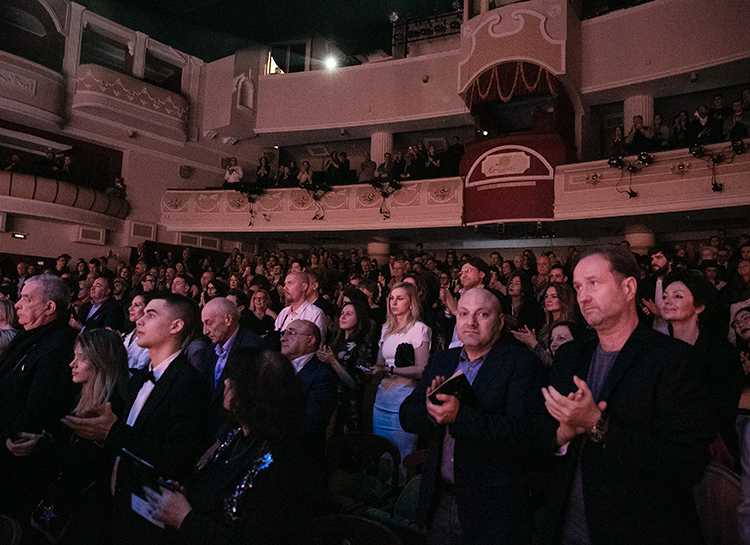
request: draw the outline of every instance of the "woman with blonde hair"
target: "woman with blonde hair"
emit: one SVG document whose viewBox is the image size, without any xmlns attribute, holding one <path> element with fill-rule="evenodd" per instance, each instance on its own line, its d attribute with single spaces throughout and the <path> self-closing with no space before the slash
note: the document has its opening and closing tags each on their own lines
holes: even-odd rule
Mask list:
<svg viewBox="0 0 750 545">
<path fill-rule="evenodd" d="M 114 455 L 93 442 L 73 434 L 68 427 L 61 425 L 59 430 L 41 434 L 19 433 L 19 440 L 6 445 L 15 456 L 30 456 L 35 449 L 60 448 L 61 471 L 32 515 L 32 525 L 54 543 L 78 544 L 102 542 L 106 530 L 102 521 L 107 520 L 111 504 L 110 488 Z M 124 405 L 123 398 L 128 379 L 128 356 L 118 332 L 106 329 L 85 329 L 78 337 L 74 351 L 74 358 L 70 365 L 73 382 L 81 385 L 81 394 L 71 413 L 76 416 L 97 415 L 106 404 L 111 404 L 113 412 L 121 419 L 123 415 Z M 50 442 L 41 439 L 51 436 L 55 439 Z"/>
<path fill-rule="evenodd" d="M 420 320 L 420 301 L 417 288 L 412 283 L 400 282 L 394 285 L 389 295 L 386 322 L 383 327 L 375 366 L 371 368 L 371 373 L 382 377 L 378 390 L 373 410 L 373 423 L 374 433 L 390 439 L 398 446 L 402 459 L 415 449 L 417 436 L 404 431 L 399 422 L 399 409 L 402 402 L 413 390 L 421 376 L 428 360 L 431 343 L 431 329 Z"/>
<path fill-rule="evenodd" d="M 0 299 L 0 355 L 5 350 L 18 332 L 17 315 L 13 303 L 7 299 Z"/>
</svg>

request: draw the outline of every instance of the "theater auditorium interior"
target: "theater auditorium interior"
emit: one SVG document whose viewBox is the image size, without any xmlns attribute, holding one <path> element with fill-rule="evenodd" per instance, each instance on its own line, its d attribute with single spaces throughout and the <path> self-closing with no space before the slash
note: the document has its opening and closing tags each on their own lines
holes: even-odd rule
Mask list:
<svg viewBox="0 0 750 545">
<path fill-rule="evenodd" d="M 700 269 L 720 294 L 714 319 L 741 351 L 745 347 L 737 304 L 750 299 L 750 202 L 750 8 L 744 0 L 379 0 L 363 3 L 323 0 L 2 0 L 0 12 L 0 297 L 16 301 L 24 279 L 46 271 L 71 277 L 76 308 L 91 298 L 94 265 L 110 269 L 126 321 L 129 302 L 145 291 L 169 291 L 175 275 L 188 275 L 192 295 L 202 305 L 233 290 L 267 295 L 258 320 L 284 309 L 284 276 L 298 265 L 319 279 L 320 297 L 339 308 L 351 285 L 367 283 L 368 304 L 386 314 L 388 290 L 407 273 L 428 276 L 419 290 L 423 306 L 450 315 L 439 288 L 459 293 L 463 266 L 476 256 L 488 264 L 489 285 L 510 300 L 513 270 L 527 270 L 543 314 L 550 269 L 558 265 L 569 284 L 579 253 L 602 244 L 626 247 L 637 257 L 643 281 L 655 272 L 653 256 L 662 253 L 674 268 Z M 425 541 L 402 503 L 416 502 L 413 491 L 401 504 L 378 500 L 350 512 L 388 526 L 404 543 Z M 416 469 L 403 467 L 381 485 L 404 496 Z M 452 331 L 432 329 L 433 349 L 448 347 Z M 740 472 L 739 456 L 730 446 L 725 466 Z M 549 351 L 551 329 L 538 345 Z M 154 286 L 147 289 L 140 283 L 151 274 Z M 329 327 L 339 319 L 336 307 L 329 316 Z M 371 424 L 351 429 L 371 433 Z"/>
</svg>

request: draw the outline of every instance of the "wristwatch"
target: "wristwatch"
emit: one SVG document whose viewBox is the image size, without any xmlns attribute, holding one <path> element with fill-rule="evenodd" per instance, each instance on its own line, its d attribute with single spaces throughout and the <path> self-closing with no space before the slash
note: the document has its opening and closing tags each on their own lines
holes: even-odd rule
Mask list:
<svg viewBox="0 0 750 545">
<path fill-rule="evenodd" d="M 607 429 L 608 420 L 602 415 L 600 417 L 593 427 L 587 431 L 588 439 L 596 443 L 603 442 Z"/>
</svg>

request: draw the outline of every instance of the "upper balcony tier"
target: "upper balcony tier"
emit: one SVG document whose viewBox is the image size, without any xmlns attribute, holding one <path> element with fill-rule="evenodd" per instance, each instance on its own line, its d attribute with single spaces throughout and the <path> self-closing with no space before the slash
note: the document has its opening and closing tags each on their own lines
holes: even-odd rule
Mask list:
<svg viewBox="0 0 750 545">
<path fill-rule="evenodd" d="M 168 190 L 161 201 L 161 224 L 173 231 L 191 232 L 280 233 L 284 232 L 359 231 L 454 227 L 464 225 L 464 188 L 461 177 L 409 182 L 385 200 L 379 192 L 368 185 L 338 186 L 317 201 L 304 189 L 274 189 L 268 191 L 251 204 L 240 194 L 231 190 Z M 654 153 L 650 164 L 639 162 L 635 156 L 624 158 L 623 168 L 611 167 L 606 160 L 557 166 L 554 177 L 554 216 L 548 221 L 589 220 L 600 218 L 612 218 L 625 223 L 638 216 L 651 216 L 674 212 L 712 209 L 716 211 L 750 205 L 750 139 L 748 153 L 736 154 L 728 143 L 706 146 L 704 157 L 696 158 L 685 149 Z M 529 221 L 498 217 L 497 222 Z"/>
<path fill-rule="evenodd" d="M 67 182 L 15 172 L 0 171 L 0 210 L 12 214 L 47 220 L 56 220 L 66 223 L 73 223 L 107 229 L 123 230 L 123 219 L 127 217 L 130 211 L 130 205 L 126 200 L 107 193 Z"/>
<path fill-rule="evenodd" d="M 85 64 L 78 67 L 75 93 L 72 100 L 72 108 L 74 112 L 126 128 L 137 127 L 150 133 L 172 140 L 185 142 L 186 138 L 188 114 L 188 101 L 180 95 L 137 79 L 94 64 Z"/>
</svg>

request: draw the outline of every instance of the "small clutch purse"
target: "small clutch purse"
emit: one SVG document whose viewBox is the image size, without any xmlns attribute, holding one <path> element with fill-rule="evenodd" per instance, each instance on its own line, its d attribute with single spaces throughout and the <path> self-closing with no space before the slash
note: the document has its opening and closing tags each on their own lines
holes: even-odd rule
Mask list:
<svg viewBox="0 0 750 545">
<path fill-rule="evenodd" d="M 400 368 L 415 366 L 415 353 L 413 345 L 409 343 L 400 343 L 397 348 L 394 359 L 394 366 Z"/>
</svg>

